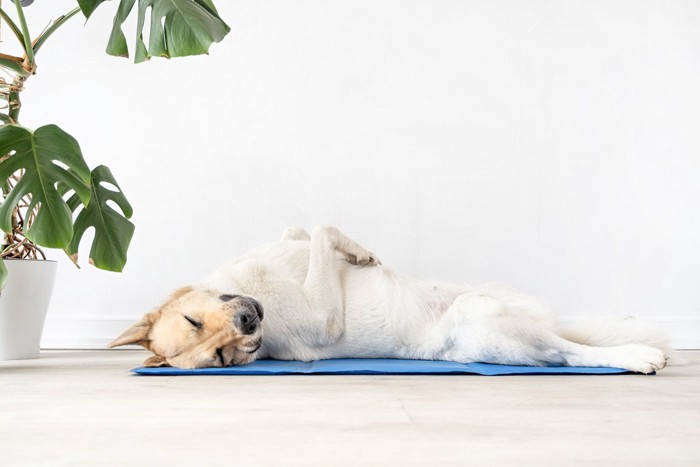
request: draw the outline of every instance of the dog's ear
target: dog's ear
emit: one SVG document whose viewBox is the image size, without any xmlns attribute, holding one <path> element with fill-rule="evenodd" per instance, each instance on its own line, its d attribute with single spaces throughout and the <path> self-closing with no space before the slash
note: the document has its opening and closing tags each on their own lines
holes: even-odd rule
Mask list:
<svg viewBox="0 0 700 467">
<path fill-rule="evenodd" d="M 164 357 L 159 355 L 154 355 L 144 360 L 143 367 L 153 368 L 160 367 L 168 367 L 172 366 L 166 361 L 168 360 Z"/>
<path fill-rule="evenodd" d="M 156 311 L 146 315 L 139 321 L 131 326 L 107 346 L 108 348 L 112 348 L 125 345 L 140 345 L 150 350 L 150 342 L 148 336 L 155 320 L 155 314 L 160 312 Z"/>
<path fill-rule="evenodd" d="M 185 286 L 178 289 L 174 292 L 172 294 L 169 299 L 169 301 L 173 301 L 178 299 L 189 292 L 193 290 L 194 290 L 194 288 L 190 286 Z"/>
<path fill-rule="evenodd" d="M 160 316 L 162 309 L 170 303 L 178 299 L 190 291 L 195 290 L 191 287 L 187 286 L 179 289 L 174 292 L 165 304 L 158 309 L 145 315 L 141 320 L 130 327 L 106 347 L 111 348 L 126 345 L 140 345 L 150 350 L 150 345 L 149 334 L 154 324 Z"/>
</svg>

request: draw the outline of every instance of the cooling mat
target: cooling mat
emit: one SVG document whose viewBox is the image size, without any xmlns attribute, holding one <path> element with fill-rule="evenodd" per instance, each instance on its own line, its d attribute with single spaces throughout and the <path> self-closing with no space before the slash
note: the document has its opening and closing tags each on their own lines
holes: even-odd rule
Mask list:
<svg viewBox="0 0 700 467">
<path fill-rule="evenodd" d="M 259 360 L 246 365 L 217 368 L 183 369 L 170 367 L 148 368 L 143 367 L 133 369 L 132 372 L 142 375 L 162 376 L 185 375 L 286 375 L 309 374 L 332 375 L 395 375 L 406 374 L 410 375 L 429 374 L 473 374 L 494 376 L 499 375 L 551 375 L 574 374 L 627 374 L 634 373 L 624 369 L 596 367 L 539 367 L 500 365 L 477 363 L 464 364 L 455 362 L 419 360 L 387 359 L 330 359 L 310 362 L 271 360 Z"/>
</svg>

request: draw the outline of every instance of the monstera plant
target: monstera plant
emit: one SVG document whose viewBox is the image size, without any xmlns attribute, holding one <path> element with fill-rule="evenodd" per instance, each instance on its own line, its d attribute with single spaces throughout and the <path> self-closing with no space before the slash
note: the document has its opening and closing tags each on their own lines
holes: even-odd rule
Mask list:
<svg viewBox="0 0 700 467">
<path fill-rule="evenodd" d="M 88 19 L 106 0 L 77 0 L 74 8 L 54 21 L 35 37 L 31 33 L 23 10 L 35 0 L 0 0 L 0 23 L 5 37 L 12 35 L 18 41 L 20 53 L 16 55 L 0 53 L 0 113 L 0 180 L 2 184 L 3 200 L 0 206 L 0 227 L 4 234 L 1 258 L 44 258 L 40 247 L 63 249 L 77 266 L 77 253 L 82 238 L 88 228 L 95 228 L 90 253 L 90 263 L 103 270 L 121 271 L 126 262 L 127 250 L 135 228 L 131 222 L 132 208 L 109 168 L 103 165 L 90 169 L 75 138 L 51 122 L 34 130 L 20 125 L 21 97 L 26 81 L 37 72 L 37 57 L 47 40 L 71 18 L 81 13 Z M 136 63 L 144 62 L 154 56 L 171 57 L 205 54 L 212 43 L 221 41 L 230 29 L 219 16 L 212 0 L 119 0 L 106 50 L 109 55 L 128 57 L 127 40 L 122 29 L 129 16 L 136 16 L 136 37 L 133 55 Z M 0 287 L 4 284 L 8 275 L 4 260 L 0 260 Z M 148 44 L 143 40 L 148 17 Z"/>
</svg>

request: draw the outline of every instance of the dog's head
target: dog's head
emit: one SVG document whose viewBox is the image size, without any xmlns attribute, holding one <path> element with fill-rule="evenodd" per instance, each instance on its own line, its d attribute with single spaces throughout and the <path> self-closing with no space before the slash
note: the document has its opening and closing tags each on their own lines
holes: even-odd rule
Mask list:
<svg viewBox="0 0 700 467">
<path fill-rule="evenodd" d="M 142 345 L 156 354 L 144 362 L 145 367 L 170 366 L 186 368 L 221 367 L 249 363 L 255 360 L 256 354 L 262 343 L 262 329 L 263 309 L 259 302 L 250 297 L 215 293 L 205 290 L 189 287 L 185 287 L 175 292 L 166 303 L 154 311 L 145 315 L 140 321 L 133 325 L 109 345 L 110 348 L 130 344 Z"/>
</svg>

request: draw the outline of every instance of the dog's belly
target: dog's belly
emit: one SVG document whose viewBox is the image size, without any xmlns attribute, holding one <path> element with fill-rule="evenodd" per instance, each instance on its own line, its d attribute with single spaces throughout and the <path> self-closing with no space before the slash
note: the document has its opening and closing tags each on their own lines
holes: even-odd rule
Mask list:
<svg viewBox="0 0 700 467">
<path fill-rule="evenodd" d="M 346 320 L 345 331 L 336 343 L 311 349 L 309 353 L 309 359 L 350 358 L 407 358 L 407 349 L 411 347 L 409 343 L 400 338 L 400 334 L 381 313 L 379 310 L 371 310 L 351 307 L 346 309 Z"/>
<path fill-rule="evenodd" d="M 334 358 L 422 358 L 420 348 L 432 326 L 449 307 L 455 297 L 463 291 L 463 287 L 414 281 L 398 275 L 387 268 L 361 268 L 349 265 L 341 271 L 344 296 L 344 332 L 335 343 L 322 345 L 309 345 L 302 335 L 286 332 L 286 326 L 280 326 L 280 321 L 289 320 L 290 313 L 277 309 L 265 331 L 262 358 L 269 358 L 305 361 Z"/>
<path fill-rule="evenodd" d="M 347 274 L 343 274 L 344 304 L 344 330 L 337 342 L 320 345 L 313 345 L 303 331 L 304 325 L 299 323 L 305 319 L 305 313 L 314 313 L 316 310 L 305 310 L 302 303 L 295 311 L 289 306 L 298 300 L 303 300 L 302 283 L 295 281 L 287 280 L 275 295 L 287 297 L 287 301 L 279 306 L 272 306 L 263 323 L 264 335 L 260 358 L 271 358 L 289 360 L 312 360 L 334 358 L 406 358 L 402 351 L 406 346 L 396 328 L 384 295 L 376 292 L 382 289 L 383 275 L 379 269 L 369 268 L 360 270 L 355 266 L 350 266 Z M 273 305 L 275 300 L 268 300 Z"/>
<path fill-rule="evenodd" d="M 425 291 L 420 288 L 412 290 L 406 288 L 400 277 L 387 268 L 364 268 L 348 267 L 342 276 L 345 296 L 345 331 L 337 343 L 320 349 L 323 358 L 411 358 L 413 350 L 423 339 L 429 323 L 432 310 L 428 300 L 424 300 Z M 416 300 L 417 294 L 422 297 Z"/>
</svg>

